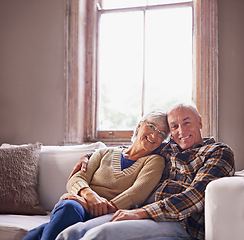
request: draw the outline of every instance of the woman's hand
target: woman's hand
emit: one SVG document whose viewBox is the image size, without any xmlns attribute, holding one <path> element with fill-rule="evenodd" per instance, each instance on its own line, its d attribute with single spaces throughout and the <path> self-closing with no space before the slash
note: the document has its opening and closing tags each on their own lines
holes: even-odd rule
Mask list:
<svg viewBox="0 0 244 240">
<path fill-rule="evenodd" d="M 140 208 L 141 209 L 125 210 L 120 210 L 116 211 L 116 212 L 113 216 L 110 221 L 112 222 L 114 221 L 131 220 L 148 219 L 150 218 L 150 216 L 144 209 Z"/>
<path fill-rule="evenodd" d="M 80 162 L 77 163 L 73 169 L 68 179 L 68 180 L 77 172 L 81 170 L 81 171 L 86 172 L 87 168 L 88 161 L 88 157 L 87 156 L 83 156 L 80 158 Z"/>
<path fill-rule="evenodd" d="M 63 194 L 60 198 L 60 199 L 67 200 L 65 199 L 74 200 L 78 202 L 82 205 L 85 210 L 85 211 L 89 213 L 88 205 L 86 200 L 82 197 L 81 196 L 69 193 L 67 193 Z"/>
<path fill-rule="evenodd" d="M 96 217 L 99 216 L 104 215 L 108 213 L 114 212 L 118 209 L 115 206 L 106 199 L 102 197 L 101 197 L 95 192 L 89 188 L 85 188 L 81 190 L 79 194 L 86 200 L 88 206 L 89 212 L 91 215 Z"/>
</svg>

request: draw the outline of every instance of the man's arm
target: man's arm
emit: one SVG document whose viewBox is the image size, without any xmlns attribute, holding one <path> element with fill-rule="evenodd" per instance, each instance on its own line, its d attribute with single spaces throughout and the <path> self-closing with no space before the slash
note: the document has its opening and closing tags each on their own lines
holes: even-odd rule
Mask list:
<svg viewBox="0 0 244 240">
<path fill-rule="evenodd" d="M 143 209 L 147 211 L 151 218 L 152 218 L 156 221 L 163 221 L 167 220 L 178 221 L 182 220 L 197 212 L 202 212 L 204 207 L 204 197 L 205 191 L 207 184 L 213 180 L 217 179 L 221 177 L 229 176 L 233 175 L 234 171 L 234 158 L 233 153 L 230 148 L 225 146 L 221 146 L 215 148 L 208 157 L 204 164 L 197 172 L 190 186 L 183 191 L 177 194 L 174 194 L 169 197 L 165 198 L 162 197 L 163 200 L 153 203 L 143 207 Z"/>
<path fill-rule="evenodd" d="M 77 172 L 81 170 L 82 172 L 86 172 L 87 168 L 87 165 L 89 160 L 92 155 L 93 155 L 94 151 L 92 152 L 87 154 L 81 157 L 80 160 L 75 166 L 72 171 L 68 179 L 68 180 Z M 154 154 L 158 154 L 160 153 L 161 145 L 158 149 L 157 153 Z"/>
<path fill-rule="evenodd" d="M 147 211 L 141 208 L 137 209 L 129 210 L 120 210 L 116 211 L 116 212 L 111 219 L 110 222 L 126 220 L 134 220 L 147 219 L 151 218 Z"/>
<path fill-rule="evenodd" d="M 87 168 L 88 160 L 89 162 L 89 158 L 91 155 L 89 154 L 87 154 L 81 157 L 79 162 L 75 165 L 68 179 L 68 180 L 76 173 L 81 170 L 82 172 L 86 172 Z"/>
</svg>

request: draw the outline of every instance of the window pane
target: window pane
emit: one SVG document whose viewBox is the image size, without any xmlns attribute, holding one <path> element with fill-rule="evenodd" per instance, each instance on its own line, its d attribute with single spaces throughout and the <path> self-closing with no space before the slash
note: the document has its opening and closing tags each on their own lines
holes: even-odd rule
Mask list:
<svg viewBox="0 0 244 240">
<path fill-rule="evenodd" d="M 191 7 L 186 7 L 182 8 L 171 8 L 147 11 L 146 20 L 146 71 L 145 94 L 145 112 L 151 111 L 153 109 L 166 109 L 175 102 L 180 101 L 190 101 L 192 97 L 192 11 Z"/>
<path fill-rule="evenodd" d="M 108 9 L 123 8 L 132 7 L 145 6 L 147 1 L 148 0 L 102 0 L 101 3 L 102 10 L 103 9 Z"/>
<path fill-rule="evenodd" d="M 192 2 L 192 0 L 100 0 L 102 9 L 107 9 L 126 8 L 133 7 L 146 6 L 157 5 L 172 4 L 177 3 Z"/>
<path fill-rule="evenodd" d="M 188 2 L 192 2 L 192 0 L 148 0 L 148 5 L 159 5 L 166 4 L 181 3 Z"/>
<path fill-rule="evenodd" d="M 118 129 L 122 130 L 133 129 L 137 123 L 138 119 L 141 115 L 141 105 L 143 62 L 142 58 L 143 40 L 143 16 L 141 12 L 124 12 L 122 13 L 114 13 L 102 14 L 100 22 L 100 29 L 98 57 L 98 87 L 99 85 L 98 126 L 98 130 L 113 130 Z"/>
</svg>

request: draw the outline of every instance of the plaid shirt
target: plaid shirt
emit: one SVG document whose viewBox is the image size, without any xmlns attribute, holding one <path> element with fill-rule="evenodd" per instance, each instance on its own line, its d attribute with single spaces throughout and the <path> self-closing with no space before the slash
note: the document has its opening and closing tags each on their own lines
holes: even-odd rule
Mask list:
<svg viewBox="0 0 244 240">
<path fill-rule="evenodd" d="M 151 200 L 151 205 L 149 200 L 147 205 L 143 207 L 155 221 L 179 221 L 193 238 L 198 239 L 204 239 L 204 198 L 206 186 L 211 181 L 226 176 L 230 176 L 234 174 L 234 156 L 232 151 L 227 145 L 220 143 L 216 143 L 213 139 L 205 138 L 203 143 L 195 146 L 190 149 L 182 150 L 171 138 L 170 142 L 161 146 L 158 153 L 165 157 L 165 161 L 166 166 L 159 185 L 150 198 Z"/>
</svg>

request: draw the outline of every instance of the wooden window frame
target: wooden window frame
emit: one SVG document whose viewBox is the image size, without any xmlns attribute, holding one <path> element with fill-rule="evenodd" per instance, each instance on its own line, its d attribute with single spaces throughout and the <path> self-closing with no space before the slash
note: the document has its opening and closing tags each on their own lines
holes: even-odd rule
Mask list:
<svg viewBox="0 0 244 240">
<path fill-rule="evenodd" d="M 65 136 L 64 143 L 70 144 L 99 141 L 102 141 L 108 144 L 125 144 L 129 142 L 128 135 L 132 131 L 104 131 L 97 135 L 95 127 L 96 112 L 95 108 L 96 100 L 96 85 L 94 81 L 96 73 L 96 66 L 93 59 L 96 53 L 95 29 L 96 25 L 96 16 L 90 13 L 95 13 L 96 4 L 94 0 L 81 1 L 77 0 L 66 0 L 65 23 L 65 38 L 66 42 L 65 53 L 65 69 L 66 91 L 66 121 Z M 218 135 L 218 25 L 217 0 L 193 0 L 194 8 L 194 15 L 197 16 L 193 29 L 193 67 L 194 71 L 193 76 L 194 81 L 193 86 L 193 99 L 202 117 L 203 125 L 202 133 L 204 137 L 213 136 L 217 141 Z"/>
</svg>

